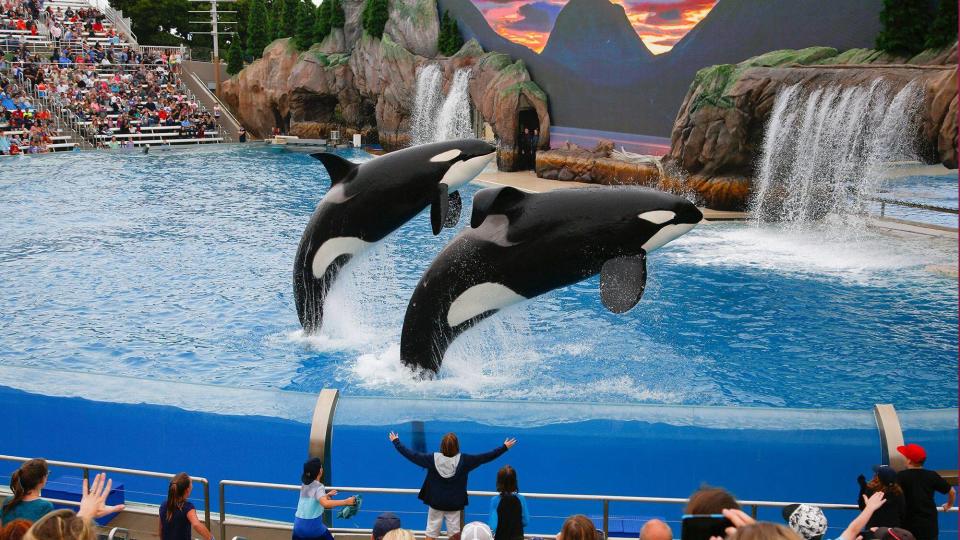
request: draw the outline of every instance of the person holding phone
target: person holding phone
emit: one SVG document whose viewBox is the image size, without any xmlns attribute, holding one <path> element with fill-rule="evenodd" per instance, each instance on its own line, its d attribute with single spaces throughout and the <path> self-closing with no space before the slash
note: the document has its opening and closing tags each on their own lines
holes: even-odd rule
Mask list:
<svg viewBox="0 0 960 540">
<path fill-rule="evenodd" d="M 337 494 L 337 490 L 327 491 L 321 481 L 323 470 L 322 461 L 318 458 L 313 458 L 303 464 L 303 473 L 301 479 L 302 485 L 295 517 L 292 536 L 293 540 L 334 540 L 333 536 L 324 524 L 322 518 L 324 509 L 346 506 L 352 506 L 356 504 L 356 497 L 351 497 L 341 500 L 335 500 L 331 498 Z"/>
</svg>

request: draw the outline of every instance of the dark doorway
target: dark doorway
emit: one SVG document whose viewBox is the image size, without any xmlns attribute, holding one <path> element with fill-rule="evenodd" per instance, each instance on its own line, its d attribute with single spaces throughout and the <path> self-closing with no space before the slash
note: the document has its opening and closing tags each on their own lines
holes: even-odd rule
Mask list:
<svg viewBox="0 0 960 540">
<path fill-rule="evenodd" d="M 519 110 L 518 117 L 518 125 L 517 146 L 519 154 L 518 159 L 518 170 L 527 170 L 534 169 L 537 149 L 539 142 L 539 118 L 535 109 L 530 107 Z"/>
</svg>

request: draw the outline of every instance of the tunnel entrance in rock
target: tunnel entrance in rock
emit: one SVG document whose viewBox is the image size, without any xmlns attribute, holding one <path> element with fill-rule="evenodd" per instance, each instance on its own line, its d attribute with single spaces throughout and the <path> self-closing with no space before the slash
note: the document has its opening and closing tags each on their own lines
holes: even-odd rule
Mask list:
<svg viewBox="0 0 960 540">
<path fill-rule="evenodd" d="M 536 111 L 522 95 L 518 112 L 518 120 L 517 145 L 519 158 L 517 169 L 524 170 L 534 169 L 536 160 L 536 148 L 539 143 L 539 133 L 540 121 L 539 116 Z"/>
<path fill-rule="evenodd" d="M 290 123 L 290 114 L 282 115 L 278 107 L 274 105 L 271 107 L 271 111 L 274 117 L 274 126 L 279 130 L 281 134 L 285 134 L 289 133 Z"/>
<path fill-rule="evenodd" d="M 313 122 L 325 124 L 340 123 L 342 119 L 337 118 L 337 110 L 338 100 L 336 96 L 320 94 L 300 90 L 296 90 L 291 93 L 290 104 L 291 115 L 294 122 Z"/>
</svg>

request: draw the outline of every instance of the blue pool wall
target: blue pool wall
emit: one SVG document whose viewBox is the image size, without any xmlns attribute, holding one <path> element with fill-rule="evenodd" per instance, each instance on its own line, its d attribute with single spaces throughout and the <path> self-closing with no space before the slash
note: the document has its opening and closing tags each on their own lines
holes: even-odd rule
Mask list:
<svg viewBox="0 0 960 540">
<path fill-rule="evenodd" d="M 672 497 L 685 498 L 702 484 L 724 486 L 742 499 L 854 503 L 857 492 L 855 478 L 881 459 L 876 427 L 847 429 L 715 428 L 644 421 L 597 420 L 519 427 L 500 427 L 462 420 L 413 422 L 336 425 L 334 432 L 333 485 L 418 488 L 424 473 L 395 453 L 386 436 L 393 429 L 410 445 L 421 428 L 427 451 L 433 451 L 443 433 L 456 431 L 466 452 L 481 452 L 499 445 L 506 436 L 516 436 L 520 443 L 502 458 L 471 473 L 470 490 L 493 490 L 497 468 L 507 463 L 518 469 L 521 491 Z M 221 478 L 296 484 L 306 452 L 309 428 L 306 421 L 254 415 L 229 415 L 190 411 L 170 406 L 108 403 L 79 398 L 51 397 L 0 387 L 0 409 L 8 412 L 3 432 L 1 453 L 169 472 L 184 470 L 211 480 L 212 510 L 218 511 L 216 486 Z M 228 512 L 289 521 L 296 503 L 296 493 L 228 488 Z M 425 507 L 411 495 L 397 496 L 367 494 L 362 512 L 353 520 L 334 522 L 339 527 L 369 527 L 379 511 L 397 511 L 408 527 L 422 529 Z M 958 431 L 954 429 L 906 429 L 906 437 L 927 446 L 930 456 L 928 467 L 938 470 L 956 468 Z M 577 512 L 600 517 L 600 503 L 531 501 L 531 532 L 557 531 L 564 517 Z M 612 527 L 630 531 L 648 517 L 662 517 L 677 526 L 682 509 L 679 505 L 612 504 Z M 158 505 L 165 495 L 166 481 L 113 474 L 126 488 L 129 499 Z M 474 496 L 467 510 L 466 520 L 486 519 L 488 499 Z M 828 512 L 832 534 L 838 535 L 854 515 L 851 511 Z M 956 538 L 956 513 L 941 517 L 942 538 Z M 386 413 L 399 415 L 403 400 L 381 400 Z M 7 483 L 15 464 L 0 462 L 0 481 Z M 779 521 L 779 509 L 761 509 L 760 518 Z M 202 489 L 196 488 L 193 501 L 202 509 Z M 56 469 L 51 478 L 80 472 Z"/>
</svg>

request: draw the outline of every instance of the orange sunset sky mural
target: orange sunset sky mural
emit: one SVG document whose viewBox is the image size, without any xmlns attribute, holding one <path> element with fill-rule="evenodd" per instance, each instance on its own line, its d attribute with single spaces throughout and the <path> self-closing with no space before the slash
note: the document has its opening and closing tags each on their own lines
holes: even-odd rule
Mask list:
<svg viewBox="0 0 960 540">
<path fill-rule="evenodd" d="M 666 52 L 710 12 L 718 0 L 611 0 L 616 3 L 623 5 L 628 17 L 639 36 L 652 53 L 659 54 Z M 539 52 L 545 46 L 557 15 L 568 0 L 473 0 L 493 29 L 505 38 Z"/>
</svg>

